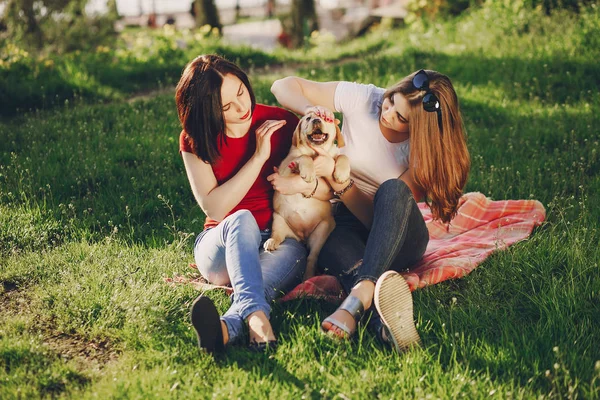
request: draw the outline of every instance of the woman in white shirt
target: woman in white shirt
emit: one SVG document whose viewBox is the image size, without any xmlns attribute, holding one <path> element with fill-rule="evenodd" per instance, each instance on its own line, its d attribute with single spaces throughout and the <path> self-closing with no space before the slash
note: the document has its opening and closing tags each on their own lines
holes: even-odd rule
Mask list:
<svg viewBox="0 0 600 400">
<path fill-rule="evenodd" d="M 337 275 L 349 296 L 334 313 L 323 321 L 322 328 L 329 333 L 342 337 L 352 336 L 365 309 L 377 308 L 370 320 L 379 338 L 392 343 L 399 350 L 420 342 L 414 325 L 410 290 L 398 271 L 406 270 L 421 258 L 430 237 L 416 202 L 424 199 L 431 206 L 433 217 L 448 223 L 454 215 L 470 169 L 470 162 L 462 119 L 456 94 L 449 78 L 435 71 L 421 70 L 408 76 L 387 90 L 375 86 L 348 82 L 315 82 L 296 77 L 288 77 L 274 82 L 271 90 L 281 105 L 299 114 L 315 111 L 328 120 L 334 120 L 333 109 L 343 115 L 342 131 L 346 145 L 341 150 L 351 161 L 352 179 L 340 185 L 332 179 L 334 164 L 331 158 L 322 153 L 315 160 L 318 175 L 323 176 L 332 188 L 334 198 L 338 199 L 333 208 L 337 226 L 320 253 L 319 264 L 327 273 Z"/>
</svg>

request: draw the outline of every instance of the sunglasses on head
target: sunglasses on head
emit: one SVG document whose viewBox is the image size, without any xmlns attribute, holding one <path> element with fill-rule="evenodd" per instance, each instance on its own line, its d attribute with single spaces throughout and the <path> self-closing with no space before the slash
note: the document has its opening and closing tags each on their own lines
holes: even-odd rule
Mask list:
<svg viewBox="0 0 600 400">
<path fill-rule="evenodd" d="M 416 90 L 422 90 L 427 91 L 423 98 L 423 107 L 425 111 L 430 112 L 436 112 L 438 119 L 438 125 L 441 133 L 442 130 L 441 109 L 439 100 L 437 96 L 429 90 L 429 79 L 427 74 L 425 70 L 421 70 L 416 73 L 412 79 L 412 83 Z"/>
</svg>

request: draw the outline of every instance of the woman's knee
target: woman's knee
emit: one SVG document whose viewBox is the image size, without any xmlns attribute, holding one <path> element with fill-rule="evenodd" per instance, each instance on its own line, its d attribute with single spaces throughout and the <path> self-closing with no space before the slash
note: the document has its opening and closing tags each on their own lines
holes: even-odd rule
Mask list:
<svg viewBox="0 0 600 400">
<path fill-rule="evenodd" d="M 225 220 L 235 221 L 242 224 L 247 225 L 254 225 L 258 228 L 257 223 L 253 215 L 249 210 L 245 209 L 241 209 L 227 216 Z"/>
<path fill-rule="evenodd" d="M 257 242 L 257 247 L 260 243 L 261 239 L 260 229 L 254 217 L 250 211 L 244 209 L 237 211 L 225 218 L 226 219 L 222 222 L 226 224 L 226 229 L 227 233 L 235 232 L 237 235 L 241 234 L 245 237 L 252 238 Z"/>
<path fill-rule="evenodd" d="M 203 277 L 209 282 L 216 285 L 228 285 L 230 281 L 226 266 L 224 254 L 222 250 L 218 248 L 208 248 L 205 246 L 199 245 L 194 250 L 194 256 L 198 270 Z"/>
<path fill-rule="evenodd" d="M 376 203 L 382 200 L 397 202 L 402 202 L 406 201 L 412 197 L 412 193 L 410 189 L 406 183 L 399 179 L 389 179 L 382 183 L 376 192 L 374 200 Z"/>
<path fill-rule="evenodd" d="M 226 268 L 222 268 L 218 269 L 210 270 L 201 275 L 210 283 L 214 285 L 223 286 L 229 285 L 231 282 L 228 274 Z"/>
</svg>

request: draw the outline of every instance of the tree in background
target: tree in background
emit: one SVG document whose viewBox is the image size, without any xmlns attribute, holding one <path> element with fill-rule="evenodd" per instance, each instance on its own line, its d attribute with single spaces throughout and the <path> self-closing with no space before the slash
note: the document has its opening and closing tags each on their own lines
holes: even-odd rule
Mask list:
<svg viewBox="0 0 600 400">
<path fill-rule="evenodd" d="M 289 25 L 289 31 L 292 47 L 298 47 L 302 46 L 306 38 L 314 31 L 319 29 L 317 14 L 314 0 L 292 0 L 290 19 L 289 24 L 284 23 L 283 26 Z"/>
<path fill-rule="evenodd" d="M 268 18 L 272 18 L 275 14 L 275 10 L 276 4 L 275 0 L 267 0 L 265 4 L 266 10 L 266 17 Z"/>
<path fill-rule="evenodd" d="M 63 52 L 94 47 L 108 40 L 114 33 L 114 23 L 119 15 L 111 12 L 104 15 L 88 16 L 85 11 L 87 0 L 6 0 L 0 2 L 6 4 L 3 21 L 6 26 L 6 34 L 7 38 L 18 42 L 25 47 L 37 49 L 47 48 L 51 51 Z M 116 11 L 116 4 L 113 9 Z"/>
<path fill-rule="evenodd" d="M 14 38 L 23 40 L 28 44 L 38 48 L 43 47 L 44 37 L 41 26 L 43 22 L 43 18 L 40 14 L 39 9 L 36 9 L 34 0 L 8 0 L 6 6 L 4 13 L 4 20 L 7 27 L 8 36 Z M 54 11 L 60 11 L 66 4 L 55 4 L 58 2 L 50 1 L 43 6 L 47 9 L 47 16 L 51 16 Z"/>
<path fill-rule="evenodd" d="M 214 0 L 195 0 L 192 4 L 192 14 L 196 21 L 196 26 L 199 27 L 206 25 L 208 25 L 214 28 L 217 28 L 220 34 L 222 30 L 222 26 L 220 20 L 217 8 L 215 4 Z"/>
<path fill-rule="evenodd" d="M 120 15 L 119 15 L 117 7 L 116 0 L 108 0 L 107 3 L 107 8 L 108 10 L 107 15 L 111 20 L 115 20 L 115 21 L 120 19 Z"/>
</svg>

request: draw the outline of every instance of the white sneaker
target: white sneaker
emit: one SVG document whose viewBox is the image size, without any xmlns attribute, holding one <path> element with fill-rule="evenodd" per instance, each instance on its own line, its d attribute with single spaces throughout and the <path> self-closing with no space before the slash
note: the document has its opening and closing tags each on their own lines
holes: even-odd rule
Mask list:
<svg viewBox="0 0 600 400">
<path fill-rule="evenodd" d="M 389 334 L 389 338 L 393 343 L 397 351 L 400 352 L 414 346 L 420 346 L 420 338 L 415 326 L 413 316 L 413 302 L 410 289 L 404 278 L 398 273 L 394 271 L 386 271 L 378 280 L 375 287 L 374 302 L 382 321 L 387 328 Z"/>
</svg>

